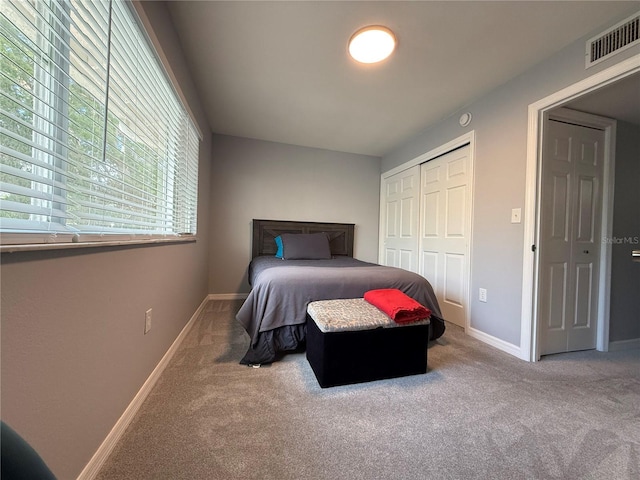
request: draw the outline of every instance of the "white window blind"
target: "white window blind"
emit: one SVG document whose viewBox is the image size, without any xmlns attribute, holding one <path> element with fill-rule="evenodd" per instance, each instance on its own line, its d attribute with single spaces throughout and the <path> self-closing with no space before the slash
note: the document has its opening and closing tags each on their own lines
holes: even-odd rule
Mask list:
<svg viewBox="0 0 640 480">
<path fill-rule="evenodd" d="M 199 135 L 181 102 L 130 4 L 125 1 L 18 0 L 9 2 L 4 0 L 0 4 L 0 227 L 3 243 L 37 243 L 103 240 L 196 234 L 196 226 Z"/>
</svg>

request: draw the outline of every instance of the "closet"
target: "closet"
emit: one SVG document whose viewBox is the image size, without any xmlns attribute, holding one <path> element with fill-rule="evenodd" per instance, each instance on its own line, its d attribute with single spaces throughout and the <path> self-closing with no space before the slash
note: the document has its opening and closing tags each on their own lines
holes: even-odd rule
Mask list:
<svg viewBox="0 0 640 480">
<path fill-rule="evenodd" d="M 423 163 L 411 167 L 382 179 L 381 200 L 381 245 L 379 262 L 384 265 L 393 266 L 416 272 L 428 279 L 432 285 L 438 298 L 445 320 L 466 328 L 469 304 L 470 254 L 472 202 L 471 190 L 473 177 L 470 144 L 461 147 Z"/>
</svg>

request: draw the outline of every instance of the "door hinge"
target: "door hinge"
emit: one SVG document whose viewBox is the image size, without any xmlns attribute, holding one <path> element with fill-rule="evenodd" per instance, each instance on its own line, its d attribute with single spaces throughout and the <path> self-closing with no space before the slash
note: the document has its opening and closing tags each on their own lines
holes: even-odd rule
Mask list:
<svg viewBox="0 0 640 480">
<path fill-rule="evenodd" d="M 537 248 L 536 249 L 536 245 L 532 245 L 531 247 L 531 251 L 534 252 L 536 252 Z"/>
</svg>

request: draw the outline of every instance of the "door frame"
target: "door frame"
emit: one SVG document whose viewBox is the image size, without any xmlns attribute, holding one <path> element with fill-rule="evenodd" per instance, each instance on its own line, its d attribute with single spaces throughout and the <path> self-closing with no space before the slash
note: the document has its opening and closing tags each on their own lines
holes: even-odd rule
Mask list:
<svg viewBox="0 0 640 480">
<path fill-rule="evenodd" d="M 538 287 L 539 261 L 533 247 L 539 244 L 539 214 L 541 198 L 540 192 L 541 186 L 540 178 L 543 137 L 543 123 L 550 110 L 560 107 L 586 94 L 590 93 L 640 71 L 640 55 L 635 55 L 617 64 L 529 105 L 524 219 L 522 304 L 520 353 L 523 359 L 534 362 L 539 360 Z M 609 340 L 609 306 L 611 245 L 605 242 L 601 251 L 600 285 L 596 349 L 607 352 Z M 605 164 L 603 185 L 602 226 L 601 236 L 611 238 L 612 230 L 614 177 L 612 165 L 608 169 Z M 615 149 L 613 140 L 615 133 L 615 123 L 609 127 L 609 139 L 605 147 L 605 155 L 612 159 Z"/>
<path fill-rule="evenodd" d="M 467 306 L 465 318 L 465 332 L 469 333 L 471 310 L 471 288 L 472 268 L 471 253 L 473 241 L 474 197 L 475 175 L 475 130 L 472 130 L 415 158 L 381 174 L 380 191 L 379 241 L 379 263 L 382 263 L 384 252 L 384 247 L 383 243 L 384 235 L 384 230 L 383 220 L 386 215 L 386 207 L 384 199 L 384 185 L 385 179 L 412 167 L 416 166 L 434 159 L 466 145 L 469 144 L 469 160 L 470 176 L 469 193 L 471 201 L 470 212 L 470 225 L 469 238 L 467 246 L 466 253 L 468 260 L 466 268 L 467 281 L 465 287 L 466 298 Z M 420 220 L 418 224 L 418 229 L 420 229 Z"/>
</svg>

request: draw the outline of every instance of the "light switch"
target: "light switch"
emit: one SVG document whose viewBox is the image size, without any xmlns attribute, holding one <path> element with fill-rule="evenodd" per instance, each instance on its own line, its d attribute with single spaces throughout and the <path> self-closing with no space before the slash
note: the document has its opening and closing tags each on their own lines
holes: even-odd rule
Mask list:
<svg viewBox="0 0 640 480">
<path fill-rule="evenodd" d="M 511 214 L 511 223 L 521 223 L 521 208 L 513 208 Z"/>
</svg>

